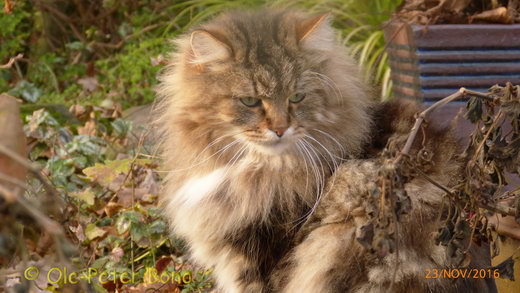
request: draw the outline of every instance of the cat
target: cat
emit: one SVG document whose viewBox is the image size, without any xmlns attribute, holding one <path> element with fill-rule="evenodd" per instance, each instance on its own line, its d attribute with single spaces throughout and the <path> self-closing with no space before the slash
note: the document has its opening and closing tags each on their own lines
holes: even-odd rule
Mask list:
<svg viewBox="0 0 520 293">
<path fill-rule="evenodd" d="M 374 135 L 384 140 L 386 134 L 377 129 L 375 111 L 378 107 L 368 86 L 363 82 L 357 65 L 346 53 L 346 49 L 338 42 L 328 14 L 309 16 L 294 10 L 228 11 L 174 39 L 176 49 L 169 64 L 161 74 L 157 94 L 161 102 L 158 124 L 162 132 L 162 146 L 166 175 L 161 203 L 173 233 L 185 240 L 193 260 L 200 265 L 213 268 L 217 286 L 223 292 L 264 292 L 305 290 L 294 283 L 309 271 L 298 265 L 298 259 L 314 231 L 307 231 L 310 237 L 301 236 L 303 223 L 320 223 L 323 212 L 331 212 L 319 200 L 331 193 L 330 178 L 341 177 L 337 171 L 366 156 L 368 147 L 378 151 L 383 143 L 375 144 Z M 367 270 L 339 272 L 344 275 L 353 274 L 365 281 Z M 320 280 L 322 286 L 315 286 L 327 291 L 335 291 Z M 335 270 L 333 262 L 322 266 L 328 270 Z M 328 234 L 331 243 L 340 243 Z M 338 207 L 349 203 L 339 200 Z M 282 272 L 294 272 L 294 278 Z M 324 230 L 318 227 L 316 234 Z M 399 112 L 388 113 L 398 116 Z"/>
</svg>

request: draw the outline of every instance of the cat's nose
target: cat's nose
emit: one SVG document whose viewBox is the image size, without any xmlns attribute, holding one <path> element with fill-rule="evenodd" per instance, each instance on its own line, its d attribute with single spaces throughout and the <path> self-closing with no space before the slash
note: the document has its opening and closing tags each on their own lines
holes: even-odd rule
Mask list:
<svg viewBox="0 0 520 293">
<path fill-rule="evenodd" d="M 286 127 L 278 127 L 273 130 L 280 139 L 288 128 Z"/>
</svg>

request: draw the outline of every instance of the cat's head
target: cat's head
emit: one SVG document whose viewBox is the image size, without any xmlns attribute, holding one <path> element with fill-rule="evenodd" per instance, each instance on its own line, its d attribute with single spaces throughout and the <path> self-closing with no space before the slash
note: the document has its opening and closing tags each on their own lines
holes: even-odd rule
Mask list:
<svg viewBox="0 0 520 293">
<path fill-rule="evenodd" d="M 253 150 L 269 155 L 276 155 L 289 152 L 306 152 L 304 145 L 314 146 L 316 155 L 327 152 L 338 154 L 346 149 L 346 154 L 354 154 L 359 151 L 370 125 L 366 112 L 369 102 L 363 83 L 359 80 L 357 66 L 347 57 L 345 48 L 337 43 L 335 31 L 329 25 L 329 14 L 307 16 L 299 12 L 266 10 L 257 12 L 228 12 L 176 39 L 177 51 L 173 56 L 172 65 L 161 77 L 160 95 L 169 102 L 165 115 L 169 120 L 161 123 L 172 123 L 177 135 L 184 135 L 205 146 L 217 139 L 224 137 L 229 141 L 235 140 Z"/>
</svg>

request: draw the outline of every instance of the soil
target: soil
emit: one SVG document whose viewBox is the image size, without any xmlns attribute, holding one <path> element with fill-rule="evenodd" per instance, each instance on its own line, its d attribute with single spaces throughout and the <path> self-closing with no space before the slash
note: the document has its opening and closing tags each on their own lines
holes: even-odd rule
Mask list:
<svg viewBox="0 0 520 293">
<path fill-rule="evenodd" d="M 520 0 L 405 0 L 394 16 L 394 19 L 406 22 L 410 24 L 419 24 L 423 25 L 438 24 L 477 24 L 481 23 L 492 24 L 507 24 L 520 23 Z"/>
</svg>

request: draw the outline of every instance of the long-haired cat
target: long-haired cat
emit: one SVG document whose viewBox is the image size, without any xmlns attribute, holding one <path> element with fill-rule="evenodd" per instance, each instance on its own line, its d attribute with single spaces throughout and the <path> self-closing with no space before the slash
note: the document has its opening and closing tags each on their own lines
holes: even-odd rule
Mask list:
<svg viewBox="0 0 520 293">
<path fill-rule="evenodd" d="M 163 154 L 167 171 L 163 200 L 165 216 L 170 220 L 173 233 L 185 239 L 193 259 L 202 266 L 213 267 L 218 287 L 224 292 L 306 291 L 297 284 L 304 273 L 312 274 L 315 267 L 306 268 L 298 265 L 307 260 L 298 259 L 308 251 L 321 265 L 320 270 L 333 271 L 344 276 L 349 275 L 366 282 L 367 269 L 352 272 L 348 266 L 335 267 L 331 254 L 342 256 L 334 251 L 325 252 L 320 260 L 321 251 L 309 251 L 308 238 L 296 248 L 295 236 L 308 216 L 325 209 L 319 203 L 324 194 L 326 181 L 343 161 L 362 157 L 377 131 L 373 132 L 375 106 L 366 87 L 359 78 L 357 66 L 345 53 L 345 48 L 336 41 L 336 34 L 329 25 L 328 14 L 311 17 L 295 11 L 264 10 L 257 12 L 228 12 L 176 39 L 176 53 L 172 54 L 171 64 L 161 76 L 158 94 L 163 104 L 159 125 L 163 131 Z M 341 286 L 324 283 L 324 278 L 316 278 L 316 289 L 332 291 L 349 285 L 348 281 Z M 323 238 L 332 243 L 348 243 L 342 240 L 349 232 L 346 228 Z M 281 258 L 296 278 L 283 274 Z M 344 253 L 349 247 L 335 247 Z"/>
</svg>

